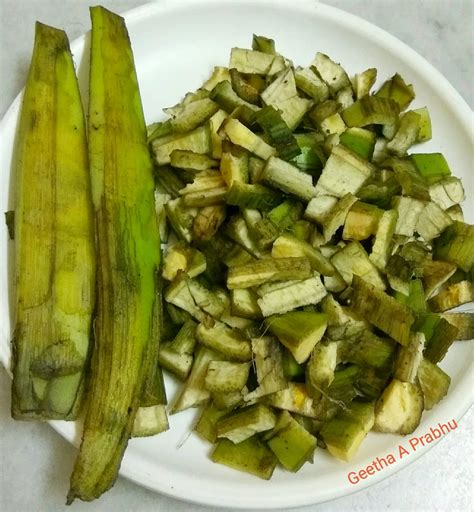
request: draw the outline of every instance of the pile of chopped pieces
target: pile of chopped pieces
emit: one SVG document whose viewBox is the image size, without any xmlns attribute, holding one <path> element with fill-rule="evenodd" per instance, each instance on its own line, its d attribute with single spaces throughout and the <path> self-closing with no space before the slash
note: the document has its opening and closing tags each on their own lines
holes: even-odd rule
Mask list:
<svg viewBox="0 0 474 512">
<path fill-rule="evenodd" d="M 268 479 L 278 463 L 293 472 L 312 459 L 318 445 L 339 459 L 350 460 L 370 430 L 408 435 L 416 429 L 424 409 L 429 410 L 446 395 L 451 379 L 438 365 L 455 340 L 473 338 L 474 314 L 445 312 L 473 300 L 474 227 L 464 222 L 460 204 L 464 199 L 464 189 L 441 153 L 408 153 L 415 144 L 431 139 L 431 122 L 427 107 L 407 110 L 416 93 L 397 73 L 371 93 L 378 72 L 373 67 L 351 78 L 341 66 L 320 52 L 307 68 L 298 67 L 276 52 L 273 40 L 254 35 L 252 50 L 232 48 L 229 67 L 218 67 L 198 91 L 187 94 L 180 104 L 164 110 L 171 118 L 148 127 L 150 147 L 156 166 L 156 206 L 162 241 L 168 243 L 163 263 L 164 295 L 163 342 L 160 349 L 159 363 L 184 383 L 170 413 L 204 405 L 195 432 L 215 445 L 212 460 Z"/>
</svg>

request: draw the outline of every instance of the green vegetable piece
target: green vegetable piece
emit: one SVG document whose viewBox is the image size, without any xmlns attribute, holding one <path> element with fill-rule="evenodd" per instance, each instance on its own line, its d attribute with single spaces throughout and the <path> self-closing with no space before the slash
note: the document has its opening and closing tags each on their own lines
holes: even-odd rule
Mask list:
<svg viewBox="0 0 474 512">
<path fill-rule="evenodd" d="M 434 258 L 441 259 L 452 263 L 459 267 L 467 273 L 474 265 L 474 226 L 463 222 L 455 221 L 442 232 L 441 236 L 434 240 L 433 247 L 433 254 Z"/>
<path fill-rule="evenodd" d="M 399 348 L 394 369 L 394 378 L 404 382 L 415 383 L 419 367 L 423 357 L 423 352 L 425 345 L 425 335 L 421 332 L 417 332 L 412 334 L 411 338 L 408 344 Z"/>
<path fill-rule="evenodd" d="M 237 332 L 220 322 L 216 322 L 213 327 L 206 327 L 203 323 L 199 324 L 196 330 L 196 336 L 198 341 L 205 346 L 221 353 L 227 358 L 239 361 L 249 361 L 252 355 L 250 342 Z"/>
<path fill-rule="evenodd" d="M 430 140 L 432 137 L 432 131 L 431 120 L 429 112 L 426 106 L 418 109 L 414 109 L 413 112 L 417 113 L 420 116 L 419 127 L 417 142 L 422 142 Z"/>
<path fill-rule="evenodd" d="M 362 442 L 374 424 L 374 402 L 365 403 L 359 402 L 353 402 L 347 409 L 340 412 L 332 419 L 325 423 L 321 429 L 320 434 L 326 445 L 329 452 L 336 458 L 346 461 L 350 461 L 356 454 Z"/>
<path fill-rule="evenodd" d="M 333 94 L 346 87 L 351 86 L 349 78 L 347 74 L 340 64 L 333 61 L 326 55 L 318 52 L 313 60 L 312 65 L 317 71 L 319 75 L 327 84 Z"/>
<path fill-rule="evenodd" d="M 362 128 L 352 127 L 344 131 L 340 136 L 340 143 L 342 144 L 366 160 L 371 160 L 373 155 L 376 138 L 376 134 L 373 132 Z"/>
<path fill-rule="evenodd" d="M 393 379 L 377 402 L 375 409 L 375 419 L 374 430 L 381 432 L 396 433 L 403 435 L 410 434 L 416 429 L 420 422 L 424 404 L 422 391 L 418 384 L 411 383 Z"/>
<path fill-rule="evenodd" d="M 443 312 L 464 304 L 474 301 L 474 284 L 470 281 L 465 280 L 449 286 L 442 290 L 428 301 L 431 310 L 435 312 Z"/>
<path fill-rule="evenodd" d="M 449 376 L 440 368 L 427 359 L 424 358 L 420 363 L 417 376 L 421 388 L 423 393 L 424 401 L 424 407 L 426 410 L 430 410 L 446 396 L 450 385 L 451 380 Z"/>
<path fill-rule="evenodd" d="M 296 140 L 278 110 L 269 105 L 260 110 L 255 116 L 255 120 L 262 128 L 269 137 L 272 144 L 277 150 L 279 157 L 284 160 L 288 161 L 298 156 L 301 152 Z"/>
<path fill-rule="evenodd" d="M 396 344 L 390 339 L 380 337 L 370 331 L 366 330 L 361 334 L 359 338 L 349 338 L 341 340 L 338 347 L 338 359 L 343 362 L 349 362 L 364 368 L 375 368 L 382 371 L 390 370 L 392 366 L 396 349 Z"/>
<path fill-rule="evenodd" d="M 395 124 L 398 120 L 400 110 L 398 104 L 394 101 L 390 99 L 382 98 L 375 96 L 364 96 L 355 102 L 341 113 L 343 119 L 348 127 L 364 127 L 372 124 L 387 125 Z"/>
<path fill-rule="evenodd" d="M 212 393 L 229 393 L 237 391 L 241 391 L 247 382 L 250 367 L 250 363 L 236 363 L 224 361 L 211 361 L 208 366 L 205 382 L 205 387 Z"/>
<path fill-rule="evenodd" d="M 281 342 L 292 354 L 297 362 L 301 364 L 307 360 L 316 344 L 320 341 L 327 327 L 327 316 L 322 313 L 316 313 L 301 311 L 293 311 L 280 316 L 272 316 L 265 321 L 267 327 Z"/>
<path fill-rule="evenodd" d="M 311 356 L 306 367 L 306 385 L 308 393 L 313 399 L 319 399 L 323 391 L 327 390 L 334 379 L 334 374 L 337 362 L 338 348 L 337 342 L 331 342 L 327 343 L 318 343 L 312 351 Z"/>
<path fill-rule="evenodd" d="M 89 149 L 92 193 L 96 214 L 97 237 L 100 259 L 98 270 L 99 293 L 95 326 L 95 349 L 92 361 L 92 376 L 89 389 L 89 405 L 85 419 L 82 441 L 71 478 L 68 503 L 77 498 L 89 501 L 98 497 L 112 486 L 117 476 L 123 454 L 133 429 L 136 413 L 140 403 L 144 380 L 149 374 L 158 352 L 158 320 L 157 277 L 160 260 L 160 243 L 154 205 L 154 187 L 151 162 L 147 144 L 146 130 L 131 47 L 124 19 L 101 7 L 91 7 L 92 30 L 89 114 Z"/>
<path fill-rule="evenodd" d="M 283 411 L 280 415 L 274 429 L 271 434 L 271 438 L 266 442 L 284 468 L 290 471 L 296 472 L 302 467 L 304 463 L 311 459 L 317 446 L 317 439 L 298 423 L 287 411 Z"/>
<path fill-rule="evenodd" d="M 280 258 L 276 259 L 267 259 L 230 268 L 228 273 L 227 284 L 229 289 L 247 288 L 255 286 L 271 281 L 281 281 L 293 279 L 304 279 L 311 276 L 311 269 L 309 261 L 305 258 Z"/>
<path fill-rule="evenodd" d="M 276 55 L 275 42 L 273 39 L 262 36 L 259 36 L 253 33 L 252 42 L 252 49 L 261 52 L 272 55 Z"/>
<path fill-rule="evenodd" d="M 299 364 L 295 359 L 291 352 L 287 348 L 282 347 L 282 362 L 284 373 L 288 380 L 292 380 L 297 377 L 304 375 L 305 371 L 304 366 Z"/>
<path fill-rule="evenodd" d="M 353 311 L 369 322 L 373 325 L 387 334 L 402 345 L 407 345 L 410 338 L 410 329 L 415 321 L 415 317 L 409 308 L 367 282 L 355 274 L 352 283 L 353 291 L 351 298 L 351 306 Z"/>
<path fill-rule="evenodd" d="M 234 443 L 239 443 L 251 437 L 255 434 L 271 429 L 275 426 L 276 420 L 276 416 L 269 408 L 262 404 L 257 404 L 241 409 L 219 420 L 217 424 L 217 438 L 226 438 L 230 440 Z"/>
<path fill-rule="evenodd" d="M 195 334 L 196 324 L 192 319 L 186 320 L 173 340 L 160 344 L 159 355 L 158 359 L 161 366 L 170 371 L 182 380 L 186 379 L 191 369 L 193 362 L 193 355 L 196 342 Z"/>
<path fill-rule="evenodd" d="M 271 186 L 279 189 L 285 193 L 293 195 L 307 202 L 317 194 L 310 175 L 300 171 L 297 167 L 276 157 L 272 156 L 267 161 L 260 175 L 260 179 Z"/>
<path fill-rule="evenodd" d="M 228 190 L 226 200 L 228 204 L 238 206 L 243 209 L 246 208 L 266 211 L 270 210 L 279 204 L 281 200 L 280 194 L 260 184 L 252 184 L 242 183 L 238 181 L 234 181 Z"/>
<path fill-rule="evenodd" d="M 411 102 L 415 97 L 415 93 L 412 84 L 406 84 L 402 77 L 397 72 L 392 78 L 386 81 L 376 93 L 376 97 L 381 98 L 388 98 L 397 102 L 401 110 L 404 110 Z"/>
<path fill-rule="evenodd" d="M 198 421 L 193 429 L 199 436 L 213 444 L 217 442 L 217 422 L 223 417 L 228 414 L 229 411 L 218 409 L 214 404 L 207 404 L 203 409 Z"/>
<path fill-rule="evenodd" d="M 416 169 L 427 182 L 431 184 L 436 182 L 443 178 L 451 176 L 451 171 L 445 158 L 441 153 L 420 153 L 410 155 L 410 158 Z"/>
<path fill-rule="evenodd" d="M 333 148 L 331 154 L 326 163 L 320 178 L 317 183 L 315 196 L 325 194 L 341 197 L 349 193 L 356 194 L 359 190 L 375 172 L 375 167 L 370 163 L 343 145 L 338 145 Z"/>
<path fill-rule="evenodd" d="M 76 419 L 83 402 L 85 372 L 89 354 L 89 343 L 95 299 L 95 270 L 94 225 L 87 156 L 86 132 L 81 100 L 68 40 L 64 31 L 36 23 L 33 53 L 22 103 L 12 179 L 15 183 L 15 211 L 6 213 L 5 218 L 11 240 L 15 238 L 14 274 L 15 290 L 12 300 L 15 312 L 12 346 L 12 368 L 13 376 L 11 412 L 14 419 Z M 34 367 L 43 369 L 44 379 L 39 380 Z"/>
<path fill-rule="evenodd" d="M 439 315 L 446 320 L 452 325 L 458 329 L 456 336 L 456 340 L 469 340 L 474 338 L 474 313 L 444 313 Z"/>
<path fill-rule="evenodd" d="M 213 462 L 225 465 L 233 469 L 254 475 L 266 480 L 270 479 L 277 464 L 278 460 L 270 449 L 257 436 L 253 436 L 240 443 L 236 444 L 227 439 L 220 439 L 211 455 Z"/>
<path fill-rule="evenodd" d="M 170 409 L 170 414 L 174 414 L 189 408 L 197 407 L 209 401 L 210 397 L 210 392 L 206 389 L 204 384 L 207 373 L 208 366 L 211 361 L 218 361 L 222 359 L 221 355 L 203 346 L 199 346 L 196 351 L 194 362 L 191 371 L 187 379 L 182 386 L 175 400 Z"/>
</svg>

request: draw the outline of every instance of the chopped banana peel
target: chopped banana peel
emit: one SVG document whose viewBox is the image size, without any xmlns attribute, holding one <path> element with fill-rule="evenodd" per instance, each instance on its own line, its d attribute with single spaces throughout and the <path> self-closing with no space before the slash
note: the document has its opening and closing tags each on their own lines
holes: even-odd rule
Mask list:
<svg viewBox="0 0 474 512">
<path fill-rule="evenodd" d="M 85 132 L 72 63 L 64 33 L 40 25 L 20 123 L 19 202 L 6 217 L 19 251 L 18 308 L 15 335 L 13 413 L 16 418 L 73 418 L 78 412 L 83 389 L 88 393 L 84 435 L 67 499 L 93 500 L 113 485 L 129 438 L 158 434 L 168 428 L 168 416 L 195 407 L 203 408 L 193 431 L 213 445 L 210 460 L 267 480 L 278 464 L 294 473 L 313 458 L 317 445 L 342 461 L 352 460 L 370 430 L 408 435 L 419 425 L 423 411 L 431 409 L 447 395 L 450 378 L 439 365 L 456 339 L 473 339 L 473 313 L 449 311 L 474 300 L 474 227 L 464 221 L 462 206 L 466 192 L 443 155 L 415 148 L 433 135 L 428 107 L 407 110 L 415 97 L 414 87 L 396 73 L 373 92 L 378 70 L 372 67 L 350 77 L 339 63 L 319 51 L 306 67 L 297 66 L 277 52 L 273 39 L 254 34 L 251 49 L 232 48 L 228 65 L 215 67 L 207 81 L 164 111 L 166 117 L 145 129 L 132 53 L 123 19 L 101 8 L 93 7 L 89 136 L 92 200 L 89 204 Z M 98 259 L 98 290 L 90 384 L 84 386 L 94 300 L 94 222 Z M 182 382 L 168 409 L 161 367 Z M 33 195 L 26 185 L 30 177 L 37 185 Z M 160 240 L 167 244 L 161 266 Z M 71 290 L 82 291 L 80 302 L 71 295 Z M 66 188 L 74 178 L 74 194 Z M 55 115 L 37 116 L 37 110 Z"/>
</svg>

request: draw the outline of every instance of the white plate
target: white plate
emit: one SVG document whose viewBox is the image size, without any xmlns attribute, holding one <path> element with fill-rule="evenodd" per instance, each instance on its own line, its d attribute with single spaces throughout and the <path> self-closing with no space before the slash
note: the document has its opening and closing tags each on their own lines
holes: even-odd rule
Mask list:
<svg viewBox="0 0 474 512">
<path fill-rule="evenodd" d="M 454 173 L 463 180 L 471 204 L 464 204 L 468 222 L 474 221 L 472 158 L 471 111 L 456 91 L 437 71 L 415 52 L 389 34 L 363 20 L 334 8 L 314 2 L 260 1 L 244 0 L 240 1 L 196 0 L 189 2 L 157 2 L 131 11 L 125 16 L 132 41 L 147 122 L 162 118 L 161 108 L 175 103 L 188 91 L 198 87 L 216 64 L 227 65 L 230 47 L 250 47 L 252 32 L 275 38 L 278 50 L 299 65 L 307 65 L 318 50 L 341 62 L 351 74 L 375 66 L 382 80 L 397 72 L 414 85 L 417 93 L 416 106 L 429 105 L 434 128 L 433 140 L 421 147 L 418 151 L 441 151 L 446 157 Z M 398 445 L 408 446 L 408 438 L 371 433 L 353 462 L 344 465 L 330 457 L 322 450 L 317 451 L 314 464 L 307 464 L 297 475 L 278 470 L 268 482 L 211 463 L 207 457 L 210 447 L 192 434 L 180 448 L 194 420 L 195 411 L 187 411 L 171 418 L 171 430 L 157 437 L 131 441 L 122 463 L 121 474 L 146 487 L 177 498 L 210 505 L 249 508 L 287 508 L 320 502 L 358 491 L 396 472 L 423 454 L 433 442 L 354 486 L 348 480 L 348 472 L 365 468 L 376 457 L 398 452 Z M 426 413 L 415 435 L 422 435 L 438 423 L 461 418 L 472 402 L 472 373 L 473 343 L 457 343 L 441 365 L 453 377 L 449 396 L 432 411 Z M 10 358 L 10 319 L 8 301 L 9 264 L 6 227 L 0 222 L 0 359 L 7 368 Z M 0 125 L 0 168 L 4 171 L 0 177 L 0 210 L 5 211 L 12 206 L 8 196 L 11 156 L 20 103 L 18 96 Z M 72 46 L 82 85 L 87 83 L 88 45 L 86 37 L 80 37 Z M 77 444 L 76 428 L 73 423 L 51 422 L 52 426 L 69 441 Z M 173 397 L 174 386 L 170 384 L 168 396 Z"/>
</svg>

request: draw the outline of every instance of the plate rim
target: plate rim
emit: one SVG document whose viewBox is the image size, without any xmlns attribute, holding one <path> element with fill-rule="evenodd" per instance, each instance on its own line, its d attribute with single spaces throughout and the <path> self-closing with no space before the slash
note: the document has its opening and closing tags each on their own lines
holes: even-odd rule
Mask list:
<svg viewBox="0 0 474 512">
<path fill-rule="evenodd" d="M 474 113 L 462 96 L 443 74 L 415 50 L 392 34 L 372 23 L 340 8 L 328 5 L 317 0 L 300 0 L 289 6 L 287 0 L 226 0 L 227 4 L 249 8 L 258 5 L 266 5 L 270 8 L 277 6 L 308 13 L 340 25 L 375 42 L 384 49 L 398 56 L 411 65 L 416 65 L 422 73 L 433 77 L 432 88 L 441 95 L 450 98 L 450 109 L 461 124 L 465 133 L 469 135 L 471 146 L 474 145 L 474 131 L 473 127 Z M 241 495 L 238 503 L 222 503 L 220 497 L 208 492 L 199 492 L 197 486 L 193 487 L 192 496 L 184 496 L 179 492 L 183 489 L 179 485 L 161 486 L 144 472 L 137 470 L 133 460 L 125 460 L 120 469 L 120 475 L 145 488 L 184 502 L 227 508 L 249 509 L 247 508 L 263 509 L 292 508 L 325 502 L 358 493 L 386 479 L 412 464 L 441 441 L 442 437 L 422 451 L 418 451 L 405 459 L 351 488 L 341 486 L 321 498 L 309 493 L 298 496 L 292 495 L 290 500 L 282 503 L 281 495 L 271 499 L 267 494 L 260 501 L 256 495 L 249 499 Z M 162 16 L 171 11 L 177 11 L 185 9 L 187 5 L 201 4 L 205 5 L 216 4 L 222 5 L 222 0 L 182 0 L 178 3 L 171 0 L 159 0 L 147 3 L 121 13 L 129 28 L 148 16 Z M 456 407 L 455 420 L 459 421 L 473 404 L 474 393 L 468 386 L 466 377 L 460 384 L 460 388 L 466 388 L 465 400 Z M 0 134 L 17 114 L 24 90 L 23 88 L 6 111 L 0 123 Z M 49 425 L 64 438 L 76 446 L 66 428 L 67 422 L 49 421 Z M 9 349 L 0 343 L 0 360 L 11 378 Z M 73 54 L 83 51 L 88 31 L 72 41 L 70 45 Z M 471 361 L 467 372 L 474 373 L 474 361 Z"/>
</svg>

